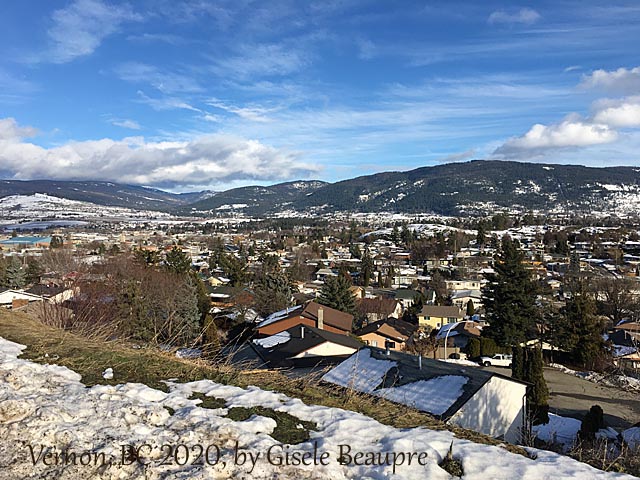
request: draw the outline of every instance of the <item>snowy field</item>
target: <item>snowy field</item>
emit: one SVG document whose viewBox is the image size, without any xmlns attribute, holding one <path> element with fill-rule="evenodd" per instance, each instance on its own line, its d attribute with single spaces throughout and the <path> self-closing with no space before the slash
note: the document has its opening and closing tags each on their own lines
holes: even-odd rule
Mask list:
<svg viewBox="0 0 640 480">
<path fill-rule="evenodd" d="M 640 380 L 629 376 L 621 375 L 606 375 L 595 372 L 587 371 L 581 372 L 573 370 L 560 364 L 555 364 L 553 363 L 549 365 L 554 368 L 558 369 L 564 373 L 578 377 L 592 382 L 610 387 L 623 389 L 623 390 L 640 394 Z"/>
<path fill-rule="evenodd" d="M 101 385 L 86 389 L 77 373 L 57 365 L 42 365 L 17 358 L 24 347 L 0 338 L 0 479 L 221 479 L 225 478 L 270 479 L 450 479 L 450 475 L 438 466 L 453 440 L 454 454 L 462 463 L 465 479 L 620 479 L 633 477 L 600 471 L 569 458 L 546 451 L 530 450 L 536 460 L 510 453 L 501 448 L 456 439 L 449 431 L 434 431 L 424 428 L 398 429 L 383 425 L 368 417 L 345 410 L 305 404 L 298 399 L 252 387 L 245 389 L 219 384 L 206 380 L 184 384 L 168 382 L 170 394 L 139 384 Z M 288 413 L 318 426 L 307 443 L 289 446 L 280 444 L 270 436 L 276 424 L 272 419 L 254 415 L 244 422 L 226 419 L 227 408 L 207 409 L 199 407 L 200 400 L 188 400 L 193 391 L 225 400 L 227 406 L 261 406 Z M 123 454 L 123 445 L 134 445 L 140 456 Z M 118 367 L 113 365 L 114 378 L 118 379 Z M 382 464 L 366 465 L 367 460 Z"/>
</svg>

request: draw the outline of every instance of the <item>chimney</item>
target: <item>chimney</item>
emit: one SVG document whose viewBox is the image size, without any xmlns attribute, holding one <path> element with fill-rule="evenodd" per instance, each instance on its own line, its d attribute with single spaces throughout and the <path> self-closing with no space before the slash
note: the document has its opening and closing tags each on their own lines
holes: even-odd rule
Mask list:
<svg viewBox="0 0 640 480">
<path fill-rule="evenodd" d="M 317 328 L 321 330 L 325 329 L 324 328 L 324 312 L 322 307 L 320 307 L 318 308 L 317 319 Z"/>
<path fill-rule="evenodd" d="M 419 370 L 423 369 L 422 368 L 422 356 L 420 355 L 418 359 L 418 362 Z"/>
</svg>

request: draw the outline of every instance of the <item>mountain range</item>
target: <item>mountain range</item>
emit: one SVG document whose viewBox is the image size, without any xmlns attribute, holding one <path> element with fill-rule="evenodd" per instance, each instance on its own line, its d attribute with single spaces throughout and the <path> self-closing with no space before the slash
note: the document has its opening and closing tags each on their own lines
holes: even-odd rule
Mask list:
<svg viewBox="0 0 640 480">
<path fill-rule="evenodd" d="M 338 211 L 371 212 L 432 213 L 447 215 L 469 215 L 490 213 L 497 210 L 556 212 L 599 212 L 625 214 L 635 213 L 640 197 L 640 169 L 633 167 L 613 167 L 599 168 L 571 165 L 476 160 L 467 162 L 443 164 L 401 172 L 384 172 L 331 183 L 314 180 L 289 182 L 268 186 L 247 186 L 219 192 L 207 191 L 177 194 L 152 188 L 101 182 L 36 180 L 32 181 L 0 180 L 0 198 L 15 195 L 32 195 L 38 193 L 100 205 L 152 210 L 187 215 L 206 215 L 238 212 L 254 216 L 293 211 L 313 213 L 328 213 Z"/>
</svg>

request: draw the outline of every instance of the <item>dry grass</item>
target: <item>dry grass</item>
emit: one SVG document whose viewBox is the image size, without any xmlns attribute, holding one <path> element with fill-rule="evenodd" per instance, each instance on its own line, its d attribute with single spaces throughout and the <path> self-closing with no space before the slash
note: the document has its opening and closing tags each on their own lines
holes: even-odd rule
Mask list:
<svg viewBox="0 0 640 480">
<path fill-rule="evenodd" d="M 163 380 L 176 379 L 181 382 L 209 379 L 221 383 L 244 387 L 254 385 L 266 390 L 276 391 L 300 399 L 306 403 L 346 409 L 362 413 L 384 424 L 399 428 L 426 427 L 435 430 L 449 430 L 459 438 L 490 445 L 503 445 L 510 452 L 527 455 L 523 448 L 513 445 L 509 445 L 482 434 L 450 425 L 420 411 L 363 394 L 346 394 L 343 389 L 320 383 L 318 377 L 306 379 L 292 379 L 277 371 L 251 370 L 242 370 L 224 362 L 211 364 L 204 361 L 182 360 L 169 353 L 161 352 L 152 348 L 135 348 L 127 343 L 107 342 L 87 338 L 43 324 L 23 313 L 2 310 L 0 314 L 0 337 L 26 345 L 23 357 L 42 363 L 54 363 L 68 367 L 80 374 L 85 385 L 137 382 L 166 391 Z M 109 367 L 113 368 L 115 377 L 111 380 L 102 379 L 102 372 Z"/>
</svg>

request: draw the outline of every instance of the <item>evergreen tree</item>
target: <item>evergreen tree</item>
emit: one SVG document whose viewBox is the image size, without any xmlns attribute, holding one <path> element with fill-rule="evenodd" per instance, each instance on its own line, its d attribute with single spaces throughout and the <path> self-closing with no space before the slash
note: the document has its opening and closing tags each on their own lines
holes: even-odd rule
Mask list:
<svg viewBox="0 0 640 480">
<path fill-rule="evenodd" d="M 469 299 L 466 306 L 466 315 L 469 317 L 473 316 L 475 313 L 475 309 L 474 304 L 472 299 Z"/>
<path fill-rule="evenodd" d="M 489 282 L 483 290 L 483 302 L 489 326 L 483 330 L 483 334 L 494 339 L 500 346 L 513 346 L 526 340 L 535 331 L 535 319 L 538 311 L 535 304 L 536 296 L 536 287 L 523 263 L 524 256 L 517 242 L 505 237 L 502 242 L 501 250 L 497 256 L 494 267 L 496 273 L 487 275 Z"/>
<path fill-rule="evenodd" d="M 25 273 L 25 277 L 26 283 L 31 284 L 39 283 L 43 270 L 40 264 L 36 258 L 30 257 L 27 260 L 27 265 Z"/>
<path fill-rule="evenodd" d="M 165 260 L 165 267 L 170 271 L 177 274 L 184 274 L 188 272 L 191 268 L 191 261 L 188 255 L 187 255 L 178 247 L 174 246 L 166 255 Z"/>
<path fill-rule="evenodd" d="M 349 251 L 352 257 L 352 258 L 359 259 L 362 257 L 362 253 L 358 245 L 351 243 L 349 247 Z"/>
<path fill-rule="evenodd" d="M 519 380 L 524 380 L 524 349 L 519 345 L 515 345 L 512 350 L 512 378 Z"/>
<path fill-rule="evenodd" d="M 272 271 L 261 277 L 256 283 L 254 287 L 254 293 L 255 297 L 254 304 L 256 310 L 260 315 L 265 316 L 271 313 L 282 310 L 290 306 L 293 292 L 287 276 L 282 272 L 276 271 Z"/>
<path fill-rule="evenodd" d="M 477 246 L 484 246 L 486 241 L 486 229 L 484 223 L 484 221 L 480 221 L 478 224 L 477 229 L 476 242 Z"/>
<path fill-rule="evenodd" d="M 604 341 L 602 337 L 604 326 L 601 320 L 597 317 L 595 300 L 591 293 L 587 291 L 586 281 L 580 281 L 575 284 L 571 296 L 562 310 L 564 334 L 566 338 L 565 347 L 569 349 L 574 362 L 585 367 L 589 367 L 600 357 L 606 353 Z"/>
<path fill-rule="evenodd" d="M 369 248 L 366 248 L 361 262 L 360 278 L 364 287 L 368 287 L 374 274 L 374 264 L 369 252 Z"/>
<path fill-rule="evenodd" d="M 593 405 L 583 419 L 578 435 L 581 440 L 591 442 L 596 439 L 596 433 L 601 429 L 605 428 L 604 416 L 603 409 L 598 405 Z"/>
<path fill-rule="evenodd" d="M 398 244 L 400 241 L 400 234 L 397 225 L 394 225 L 391 235 L 391 240 L 395 243 L 393 244 Z"/>
<path fill-rule="evenodd" d="M 12 257 L 6 267 L 5 274 L 5 285 L 10 288 L 21 288 L 25 286 L 26 282 L 26 276 L 19 259 L 16 257 Z"/>
<path fill-rule="evenodd" d="M 245 282 L 247 275 L 247 264 L 245 260 L 232 254 L 221 256 L 221 266 L 225 274 L 230 280 L 230 284 L 235 287 L 240 286 Z"/>
<path fill-rule="evenodd" d="M 524 381 L 531 383 L 532 387 L 528 390 L 527 397 L 529 409 L 529 414 L 534 424 L 545 424 L 549 422 L 548 412 L 549 408 L 548 403 L 549 393 L 544 376 L 542 353 L 539 347 L 525 349 L 525 360 L 523 368 L 524 374 Z"/>
<path fill-rule="evenodd" d="M 57 236 L 52 236 L 50 242 L 49 246 L 51 250 L 52 249 L 61 248 L 63 245 L 63 241 L 61 237 Z"/>
<path fill-rule="evenodd" d="M 331 276 L 326 278 L 318 299 L 318 302 L 322 304 L 349 314 L 355 315 L 356 311 L 355 300 L 350 290 L 351 282 L 344 276 L 340 275 L 335 277 Z"/>
<path fill-rule="evenodd" d="M 194 286 L 197 299 L 198 310 L 200 315 L 200 325 L 204 327 L 206 318 L 211 309 L 211 298 L 203 281 L 193 269 L 189 273 L 189 283 Z"/>
<path fill-rule="evenodd" d="M 413 239 L 413 232 L 408 228 L 407 223 L 403 224 L 400 236 L 401 240 L 404 245 L 410 245 Z"/>
</svg>

